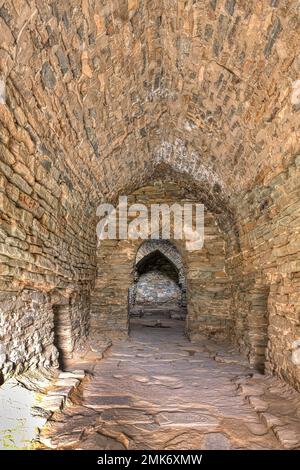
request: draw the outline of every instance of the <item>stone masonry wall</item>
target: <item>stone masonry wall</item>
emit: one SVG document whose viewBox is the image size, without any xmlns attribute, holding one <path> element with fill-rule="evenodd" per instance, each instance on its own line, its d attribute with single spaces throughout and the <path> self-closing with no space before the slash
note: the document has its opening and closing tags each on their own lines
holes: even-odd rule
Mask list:
<svg viewBox="0 0 300 470">
<path fill-rule="evenodd" d="M 231 327 L 231 289 L 230 278 L 226 272 L 225 261 L 226 250 L 224 237 L 218 226 L 215 216 L 212 213 L 206 212 L 205 217 L 204 247 L 199 251 L 187 251 L 185 255 L 185 261 L 187 268 L 187 295 L 188 307 L 187 328 L 190 338 L 196 340 L 199 335 L 205 334 L 211 337 L 228 335 Z"/>
<path fill-rule="evenodd" d="M 235 313 L 234 329 L 241 347 L 249 356 L 252 363 L 259 362 L 262 355 L 267 359 L 266 367 L 268 371 L 277 374 L 300 390 L 299 362 L 295 359 L 300 335 L 299 323 L 300 317 L 300 294 L 299 290 L 300 266 L 299 258 L 300 236 L 299 191 L 300 169 L 300 157 L 296 156 L 292 164 L 286 169 L 282 168 L 275 177 L 268 175 L 268 181 L 245 194 L 241 196 L 238 205 L 239 228 L 241 236 L 242 253 L 229 259 L 235 273 L 234 292 L 235 302 L 233 306 Z"/>
</svg>

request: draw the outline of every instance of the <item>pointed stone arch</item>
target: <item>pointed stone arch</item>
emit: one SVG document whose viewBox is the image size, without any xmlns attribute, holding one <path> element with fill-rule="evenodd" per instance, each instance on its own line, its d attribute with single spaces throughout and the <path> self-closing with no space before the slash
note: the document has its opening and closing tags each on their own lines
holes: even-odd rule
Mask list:
<svg viewBox="0 0 300 470">
<path fill-rule="evenodd" d="M 187 302 L 186 295 L 187 288 L 186 281 L 186 277 L 184 265 L 181 255 L 175 245 L 168 240 L 161 239 L 159 240 L 147 240 L 142 243 L 137 250 L 133 270 L 133 284 L 129 290 L 129 308 L 133 306 L 135 302 L 137 284 L 140 274 L 139 272 L 143 262 L 147 262 L 149 258 L 157 253 L 162 255 L 175 269 L 177 273 L 177 281 L 181 291 L 180 309 L 186 313 Z"/>
<path fill-rule="evenodd" d="M 156 250 L 160 251 L 165 257 L 169 259 L 177 269 L 179 275 L 179 279 L 185 280 L 185 273 L 184 264 L 181 256 L 178 250 L 174 244 L 168 240 L 159 239 L 161 240 L 147 240 L 142 243 L 138 249 L 136 254 L 135 265 L 138 265 L 142 259 L 151 253 Z"/>
</svg>

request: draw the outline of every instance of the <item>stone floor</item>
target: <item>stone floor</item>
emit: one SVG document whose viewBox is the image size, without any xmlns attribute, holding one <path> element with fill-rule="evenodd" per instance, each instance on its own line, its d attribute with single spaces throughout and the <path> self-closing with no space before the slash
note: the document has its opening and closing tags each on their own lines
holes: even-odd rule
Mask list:
<svg viewBox="0 0 300 470">
<path fill-rule="evenodd" d="M 282 449 L 283 445 L 268 424 L 263 421 L 251 403 L 245 399 L 245 384 L 253 374 L 244 360 L 232 348 L 204 340 L 199 344 L 191 344 L 183 335 L 183 322 L 176 320 L 164 320 L 160 326 L 155 326 L 155 321 L 139 319 L 132 324 L 130 338 L 119 342 L 107 351 L 104 359 L 94 365 L 93 378 L 85 381 L 68 406 L 61 412 L 56 412 L 41 432 L 40 440 L 43 447 L 63 449 L 189 449 Z M 257 379 L 267 380 L 254 373 Z"/>
</svg>

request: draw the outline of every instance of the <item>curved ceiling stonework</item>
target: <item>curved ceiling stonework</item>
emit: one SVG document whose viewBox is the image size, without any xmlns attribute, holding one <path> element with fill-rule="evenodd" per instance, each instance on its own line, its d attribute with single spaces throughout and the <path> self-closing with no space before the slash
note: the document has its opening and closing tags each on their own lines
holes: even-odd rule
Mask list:
<svg viewBox="0 0 300 470">
<path fill-rule="evenodd" d="M 156 69 L 159 39 L 157 32 L 155 5 L 143 2 L 135 7 L 124 1 L 117 2 L 85 1 L 23 1 L 13 2 L 0 0 L 0 35 L 1 82 L 6 90 L 5 104 L 1 108 L 1 120 L 4 145 L 8 143 L 8 136 L 13 153 L 21 155 L 23 160 L 30 163 L 33 171 L 38 172 L 37 167 L 40 161 L 53 174 L 56 168 L 65 176 L 65 180 L 84 196 L 88 187 L 90 201 L 103 195 L 109 195 L 114 190 L 141 181 L 149 166 L 149 141 L 153 139 L 153 133 L 160 113 L 159 90 L 159 78 L 156 74 Z"/>
<path fill-rule="evenodd" d="M 170 0 L 164 2 L 165 12 L 163 16 L 164 83 L 168 93 L 168 113 L 163 117 L 165 134 L 162 140 L 162 147 L 174 147 L 172 162 L 180 165 L 180 154 L 184 154 L 186 162 L 182 163 L 182 167 L 190 171 L 199 160 L 200 174 L 206 171 L 211 181 L 215 180 L 228 192 L 249 188 L 255 180 L 266 181 L 268 172 L 281 171 L 282 159 L 287 158 L 287 154 L 294 155 L 299 149 L 299 113 L 294 86 L 300 75 L 299 37 L 300 21 L 299 1 L 267 1 L 263 2 L 236 0 L 178 1 Z"/>
<path fill-rule="evenodd" d="M 67 191 L 79 191 L 83 200 L 94 203 L 102 196 L 112 196 L 120 190 L 129 190 L 150 179 L 156 166 L 161 164 L 179 175 L 190 174 L 194 180 L 215 188 L 226 197 L 234 192 L 251 187 L 255 180 L 264 183 L 296 153 L 299 139 L 299 106 L 294 86 L 300 76 L 299 39 L 300 16 L 298 0 L 261 2 L 240 0 L 121 0 L 115 1 L 75 0 L 69 1 L 19 0 L 15 2 L 0 0 L 0 46 L 2 100 L 1 113 L 3 152 L 7 154 L 9 150 L 20 159 L 19 168 L 25 163 L 37 176 L 41 163 L 53 177 L 58 169 L 67 185 Z"/>
</svg>

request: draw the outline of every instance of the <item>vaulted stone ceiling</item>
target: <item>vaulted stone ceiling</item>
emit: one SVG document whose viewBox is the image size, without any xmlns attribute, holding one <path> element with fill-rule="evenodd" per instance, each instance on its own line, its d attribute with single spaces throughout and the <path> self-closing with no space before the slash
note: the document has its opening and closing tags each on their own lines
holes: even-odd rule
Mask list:
<svg viewBox="0 0 300 470">
<path fill-rule="evenodd" d="M 135 188 L 156 174 L 186 175 L 219 199 L 228 197 L 237 191 L 251 187 L 254 181 L 264 184 L 296 153 L 299 140 L 299 106 L 293 98 L 293 85 L 300 77 L 299 37 L 300 21 L 300 6 L 297 0 L 273 0 L 261 2 L 245 0 L 98 0 L 47 1 L 41 0 L 0 0 L 0 39 L 1 79 L 6 88 L 6 106 L 1 111 L 3 152 L 8 161 L 18 154 L 20 174 L 23 163 L 37 179 L 62 173 L 70 201 L 75 190 L 81 194 L 83 200 L 95 204 L 101 196 L 115 195 L 118 191 Z"/>
</svg>

